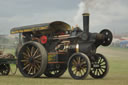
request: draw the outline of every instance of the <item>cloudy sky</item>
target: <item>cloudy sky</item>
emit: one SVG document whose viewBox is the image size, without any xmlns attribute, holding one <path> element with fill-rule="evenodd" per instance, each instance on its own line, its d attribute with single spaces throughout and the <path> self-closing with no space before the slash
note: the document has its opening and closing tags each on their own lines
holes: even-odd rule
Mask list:
<svg viewBox="0 0 128 85">
<path fill-rule="evenodd" d="M 70 24 L 71 26 L 77 24 L 82 28 L 82 15 L 81 17 L 82 12 L 85 12 L 84 8 L 86 8 L 85 3 L 88 3 L 88 9 L 86 12 L 88 11 L 90 14 L 90 31 L 99 31 L 104 28 L 108 28 L 112 30 L 115 33 L 124 33 L 128 32 L 128 9 L 128 0 L 90 0 L 94 2 L 86 2 L 86 0 L 82 2 L 83 1 L 77 0 L 0 0 L 0 34 L 9 34 L 11 28 L 16 27 L 27 25 L 42 23 L 50 22 L 55 21 L 64 21 Z M 81 4 L 84 2 L 84 5 Z"/>
</svg>

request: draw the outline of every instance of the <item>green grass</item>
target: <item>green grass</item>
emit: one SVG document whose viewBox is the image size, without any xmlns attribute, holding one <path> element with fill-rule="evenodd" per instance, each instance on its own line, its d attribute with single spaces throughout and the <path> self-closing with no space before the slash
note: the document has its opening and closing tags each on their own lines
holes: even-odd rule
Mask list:
<svg viewBox="0 0 128 85">
<path fill-rule="evenodd" d="M 109 47 L 105 48 L 106 47 L 100 47 L 97 52 L 102 54 L 105 55 L 109 62 L 110 69 L 108 74 L 105 78 L 101 79 L 94 79 L 89 76 L 84 80 L 75 80 L 71 78 L 68 72 L 69 71 L 65 72 L 65 73 L 62 77 L 58 78 L 46 78 L 44 75 L 40 78 L 26 78 L 21 75 L 19 71 L 18 71 L 16 75 L 11 75 L 11 72 L 9 76 L 0 76 L 0 85 L 128 85 L 128 49 L 118 48 L 113 47 Z M 15 65 L 11 65 L 13 72 L 15 68 Z"/>
</svg>

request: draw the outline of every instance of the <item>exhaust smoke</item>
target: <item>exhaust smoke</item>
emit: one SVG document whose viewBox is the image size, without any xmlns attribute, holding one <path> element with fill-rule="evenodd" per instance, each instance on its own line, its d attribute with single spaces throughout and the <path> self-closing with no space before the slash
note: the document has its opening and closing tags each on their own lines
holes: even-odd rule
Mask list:
<svg viewBox="0 0 128 85">
<path fill-rule="evenodd" d="M 77 13 L 74 18 L 74 23 L 77 24 L 79 24 L 77 23 L 81 20 L 79 19 L 82 19 L 81 14 L 85 13 L 89 13 L 89 9 L 95 5 L 96 1 L 97 0 L 83 0 L 79 3 L 78 8 L 79 6 Z"/>
<path fill-rule="evenodd" d="M 78 10 L 76 14 L 76 16 L 75 14 L 73 21 L 74 19 L 74 24 L 78 24 L 79 23 L 82 27 L 82 18 L 81 14 L 86 13 L 98 13 L 99 14 L 100 13 L 101 15 L 100 11 L 101 13 L 101 10 L 107 9 L 108 5 L 111 1 L 112 0 L 81 0 L 81 1 L 78 5 Z"/>
</svg>

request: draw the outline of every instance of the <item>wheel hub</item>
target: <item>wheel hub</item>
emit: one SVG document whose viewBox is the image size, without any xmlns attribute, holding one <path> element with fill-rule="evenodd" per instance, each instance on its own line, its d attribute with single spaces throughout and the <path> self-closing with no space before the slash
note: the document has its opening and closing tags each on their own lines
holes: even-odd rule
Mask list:
<svg viewBox="0 0 128 85">
<path fill-rule="evenodd" d="M 30 57 L 29 60 L 30 63 L 33 63 L 34 61 L 32 57 Z"/>
<path fill-rule="evenodd" d="M 77 71 L 80 71 L 81 67 L 80 63 L 79 65 L 78 63 L 77 65 L 76 68 L 77 66 Z"/>
<path fill-rule="evenodd" d="M 94 66 L 92 67 L 96 68 L 100 68 L 100 65 L 97 63 L 96 63 L 92 65 Z"/>
</svg>

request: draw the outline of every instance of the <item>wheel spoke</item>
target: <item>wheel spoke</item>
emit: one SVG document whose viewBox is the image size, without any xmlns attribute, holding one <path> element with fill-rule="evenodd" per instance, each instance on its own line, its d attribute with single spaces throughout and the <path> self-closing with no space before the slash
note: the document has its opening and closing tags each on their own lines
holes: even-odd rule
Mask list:
<svg viewBox="0 0 128 85">
<path fill-rule="evenodd" d="M 81 69 L 79 72 L 81 75 L 82 77 L 82 74 Z"/>
<path fill-rule="evenodd" d="M 74 73 L 76 76 L 78 71 L 77 72 L 77 69 Z"/>
<path fill-rule="evenodd" d="M 104 70 L 103 69 L 99 69 L 103 72 L 101 73 L 104 73 Z"/>
<path fill-rule="evenodd" d="M 101 76 L 103 73 L 100 68 L 99 71 Z"/>
<path fill-rule="evenodd" d="M 36 67 L 34 65 L 34 75 L 36 72 Z"/>
<path fill-rule="evenodd" d="M 78 70 L 76 68 L 72 70 L 73 72 Z"/>
<path fill-rule="evenodd" d="M 102 69 L 98 69 L 102 72 L 100 73 L 103 74 L 103 70 Z"/>
<path fill-rule="evenodd" d="M 34 57 L 38 51 L 38 48 L 37 48 L 32 57 Z"/>
<path fill-rule="evenodd" d="M 40 56 L 42 55 L 38 55 L 33 58 L 35 59 L 42 57 Z"/>
<path fill-rule="evenodd" d="M 102 61 L 98 64 L 103 64 L 101 63 L 105 62 L 103 58 Z"/>
<path fill-rule="evenodd" d="M 24 57 L 29 57 L 24 51 L 23 53 Z"/>
<path fill-rule="evenodd" d="M 102 58 L 100 56 L 99 59 L 99 65 L 102 61 Z"/>
<path fill-rule="evenodd" d="M 31 65 L 29 64 L 28 64 L 22 69 L 24 70 Z"/>
<path fill-rule="evenodd" d="M 87 64 L 86 63 L 82 65 L 82 67 L 83 69 L 87 69 Z"/>
<path fill-rule="evenodd" d="M 33 53 L 34 47 L 32 45 L 31 51 L 30 55 L 31 53 L 31 57 L 33 57 Z"/>
<path fill-rule="evenodd" d="M 82 58 L 80 62 L 84 62 L 86 61 Z"/>
<path fill-rule="evenodd" d="M 102 66 L 106 66 L 106 64 L 101 64 L 103 65 L 99 65 Z"/>
<path fill-rule="evenodd" d="M 98 63 L 100 63 L 102 59 L 101 58 L 100 56 L 98 59 Z"/>
<path fill-rule="evenodd" d="M 96 74 L 94 75 L 98 75 L 98 70 L 96 68 Z"/>
<path fill-rule="evenodd" d="M 82 70 L 84 74 L 85 72 L 83 68 L 82 67 L 81 71 Z"/>
<path fill-rule="evenodd" d="M 94 71 L 94 75 L 95 75 L 96 69 L 92 70 Z"/>
<path fill-rule="evenodd" d="M 80 58 L 82 57 L 78 57 L 78 64 L 80 64 Z"/>
<path fill-rule="evenodd" d="M 21 60 L 21 62 L 28 62 L 28 60 Z"/>
<path fill-rule="evenodd" d="M 40 69 L 35 63 L 35 69 L 38 71 Z"/>
<path fill-rule="evenodd" d="M 30 58 L 28 57 L 22 57 L 27 60 Z"/>
<path fill-rule="evenodd" d="M 78 65 L 78 58 L 76 56 L 74 59 Z"/>
<path fill-rule="evenodd" d="M 40 65 L 36 63 L 37 67 L 40 68 Z"/>
<path fill-rule="evenodd" d="M 37 63 L 41 64 L 41 61 L 37 60 L 35 60 L 35 63 Z"/>
<path fill-rule="evenodd" d="M 32 66 L 30 66 L 30 68 L 28 72 L 28 74 L 30 74 L 32 70 Z"/>
<path fill-rule="evenodd" d="M 28 56 L 31 57 L 31 54 L 26 50 Z"/>
<path fill-rule="evenodd" d="M 31 52 L 28 46 L 27 47 L 27 51 L 30 53 Z M 30 56 L 31 56 L 31 55 L 30 54 Z"/>
<path fill-rule="evenodd" d="M 98 68 L 99 77 L 101 74 Z"/>
<path fill-rule="evenodd" d="M 75 59 L 74 58 L 73 61 L 76 67 L 77 63 Z"/>
</svg>

